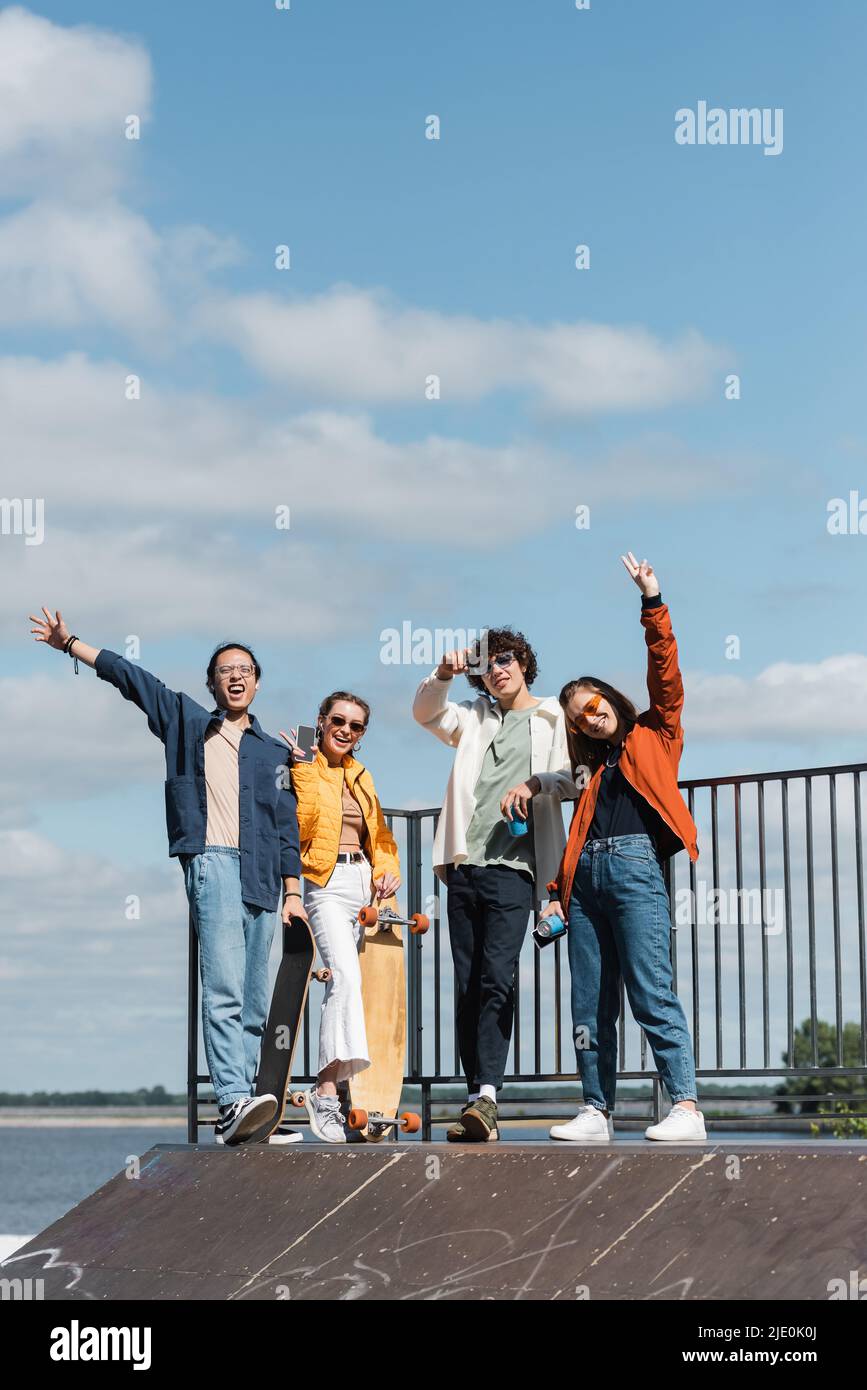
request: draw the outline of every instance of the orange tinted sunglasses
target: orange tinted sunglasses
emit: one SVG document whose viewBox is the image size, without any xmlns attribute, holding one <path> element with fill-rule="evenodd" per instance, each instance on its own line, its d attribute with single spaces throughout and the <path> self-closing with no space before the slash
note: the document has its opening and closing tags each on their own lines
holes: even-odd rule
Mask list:
<svg viewBox="0 0 867 1390">
<path fill-rule="evenodd" d="M 582 725 L 586 725 L 591 717 L 597 713 L 601 702 L 604 697 L 601 692 L 597 692 L 588 701 L 581 712 L 577 717 L 577 722 Z M 569 728 L 573 734 L 579 732 L 570 723 Z"/>
</svg>

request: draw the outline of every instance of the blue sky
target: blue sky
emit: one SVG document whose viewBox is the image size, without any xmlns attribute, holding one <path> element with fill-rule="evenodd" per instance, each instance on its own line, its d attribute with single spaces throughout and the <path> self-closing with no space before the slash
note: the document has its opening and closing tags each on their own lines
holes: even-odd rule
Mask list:
<svg viewBox="0 0 867 1390">
<path fill-rule="evenodd" d="M 24 617 L 37 604 L 57 605 L 87 641 L 116 648 L 136 633 L 145 665 L 196 695 L 210 647 L 228 633 L 250 635 L 266 671 L 256 712 L 270 728 L 310 721 L 325 691 L 348 684 L 370 699 L 375 717 L 364 750 L 387 804 L 438 804 L 449 755 L 412 723 L 408 706 L 424 668 L 382 666 L 379 633 L 389 627 L 520 625 L 539 651 L 542 695 L 588 668 L 642 698 L 644 665 L 637 596 L 617 557 L 628 547 L 652 559 L 670 605 L 687 683 L 685 777 L 845 762 L 863 757 L 867 661 L 862 653 L 864 536 L 827 534 L 828 499 L 867 489 L 862 408 L 864 365 L 863 7 L 733 3 L 719 9 L 644 3 L 434 5 L 323 3 L 156 3 L 133 10 L 77 2 L 0 9 L 5 46 L 29 90 L 0 79 L 0 394 L 6 426 L 3 495 L 45 497 L 45 543 L 0 536 L 4 686 L 15 729 L 1 832 L 12 885 L 2 952 L 16 1086 L 178 1082 L 180 874 L 165 860 L 160 751 L 135 711 L 28 640 Z M 677 145 L 674 111 L 698 104 L 784 109 L 784 150 Z M 21 1026 L 41 992 L 62 1004 L 71 977 L 77 1008 L 105 1019 L 104 1035 L 61 1060 Z M 103 1003 L 132 970 L 167 1011 L 145 1059 Z M 111 935 L 119 898 L 150 884 L 152 934 L 133 948 Z M 71 945 L 92 905 L 100 945 L 89 973 Z M 119 404 L 124 374 L 141 375 L 142 401 Z M 117 134 L 130 111 L 144 117 L 139 142 Z M 273 508 L 292 505 L 292 532 L 275 535 Z M 426 373 L 441 375 L 442 399 L 424 399 Z M 274 247 L 290 245 L 292 270 L 274 270 Z M 575 506 L 591 504 L 590 530 L 575 530 Z M 739 373 L 742 398 L 725 400 L 724 378 Z M 576 244 L 590 245 L 590 270 L 573 268 Z M 440 117 L 441 139 L 424 139 L 428 115 Z M 60 925 L 47 908 L 55 893 L 66 903 Z M 742 643 L 738 662 L 724 655 L 730 634 Z"/>
</svg>

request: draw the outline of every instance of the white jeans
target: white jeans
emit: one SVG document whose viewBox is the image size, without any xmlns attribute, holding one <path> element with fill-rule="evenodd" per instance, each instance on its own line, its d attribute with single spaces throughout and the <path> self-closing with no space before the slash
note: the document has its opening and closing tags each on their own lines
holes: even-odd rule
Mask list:
<svg viewBox="0 0 867 1390">
<path fill-rule="evenodd" d="M 347 1080 L 370 1065 L 362 1000 L 360 964 L 358 954 L 364 930 L 357 920 L 358 910 L 369 902 L 372 888 L 370 863 L 366 860 L 355 863 L 337 863 L 324 887 L 305 881 L 305 906 L 318 951 L 324 964 L 331 972 L 331 979 L 326 983 L 320 1022 L 318 1074 L 333 1063 L 338 1063 L 337 1081 Z"/>
</svg>

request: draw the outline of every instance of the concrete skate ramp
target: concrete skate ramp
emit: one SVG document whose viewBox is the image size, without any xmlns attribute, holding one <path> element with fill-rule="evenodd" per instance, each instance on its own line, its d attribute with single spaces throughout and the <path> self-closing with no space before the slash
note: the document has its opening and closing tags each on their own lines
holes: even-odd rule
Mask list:
<svg viewBox="0 0 867 1390">
<path fill-rule="evenodd" d="M 828 1281 L 867 1267 L 867 1146 L 832 1142 L 809 1145 L 716 1144 L 692 1149 L 621 1143 L 606 1147 L 503 1144 L 480 1147 L 413 1144 L 329 1148 L 308 1143 L 283 1149 L 158 1146 L 142 1157 L 139 1177 L 117 1176 L 5 1262 L 0 1278 L 44 1279 L 45 1298 L 70 1300 L 193 1299 L 325 1300 L 630 1299 L 828 1299 Z"/>
</svg>

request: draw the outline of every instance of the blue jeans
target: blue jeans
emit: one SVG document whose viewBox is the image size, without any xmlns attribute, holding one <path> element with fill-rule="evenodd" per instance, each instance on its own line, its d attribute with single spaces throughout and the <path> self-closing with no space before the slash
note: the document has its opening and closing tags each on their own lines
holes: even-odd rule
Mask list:
<svg viewBox="0 0 867 1390">
<path fill-rule="evenodd" d="M 251 1094 L 270 999 L 268 961 L 278 913 L 244 903 L 241 892 L 240 851 L 234 848 L 208 846 L 203 853 L 185 859 L 183 866 L 187 895 L 199 942 L 202 985 L 202 1025 L 207 1062 L 218 1105 L 224 1106 Z"/>
<path fill-rule="evenodd" d="M 614 1110 L 617 1063 L 617 1027 L 621 974 L 632 1013 L 647 1036 L 656 1067 L 673 1103 L 697 1097 L 693 1053 L 684 1011 L 672 987 L 669 898 L 651 839 L 643 833 L 590 841 L 580 855 L 568 911 L 568 946 L 574 1038 L 585 1103 L 600 1109 Z"/>
</svg>

